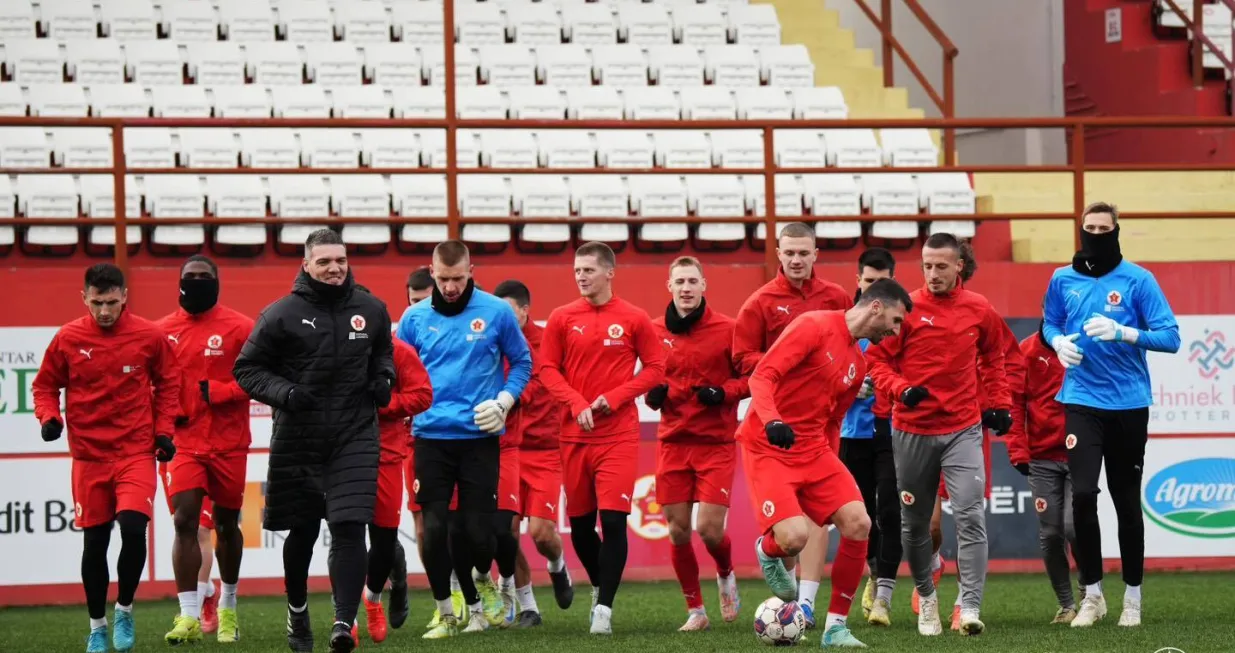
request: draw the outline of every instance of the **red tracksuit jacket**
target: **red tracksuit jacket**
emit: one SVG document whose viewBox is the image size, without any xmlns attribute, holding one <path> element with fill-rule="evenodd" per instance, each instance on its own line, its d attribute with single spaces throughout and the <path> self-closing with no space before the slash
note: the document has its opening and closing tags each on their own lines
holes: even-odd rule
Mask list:
<svg viewBox="0 0 1235 653">
<path fill-rule="evenodd" d="M 1023 402 L 1025 419 L 1009 435 L 1007 444 L 1011 463 L 1018 464 L 1036 460 L 1066 462 L 1065 434 L 1066 430 L 1064 408 L 1055 398 L 1063 382 L 1064 370 L 1058 361 L 1054 349 L 1043 343 L 1039 335 L 1035 333 L 1021 341 L 1019 347 L 1026 361 L 1027 369 L 1024 377 Z"/>
<path fill-rule="evenodd" d="M 553 398 L 569 406 L 569 417 L 563 421 L 560 437 L 562 441 L 597 443 L 638 438 L 639 422 L 635 398 L 663 382 L 665 374 L 664 354 L 651 319 L 643 310 L 615 296 L 609 302 L 595 307 L 583 298 L 554 310 L 549 317 L 540 348 L 540 358 L 535 367 L 540 379 Z M 595 428 L 590 432 L 584 432 L 574 419 L 596 399 L 603 395 L 613 411 L 609 416 L 593 412 Z M 633 375 L 636 359 L 644 365 L 638 375 Z"/>
<path fill-rule="evenodd" d="M 525 388 L 516 407 L 507 421 L 507 433 L 503 438 L 515 435 L 515 441 L 522 449 L 542 449 L 557 450 L 559 446 L 559 435 L 564 420 L 569 419 L 565 406 L 548 392 L 541 381 L 540 376 L 534 369 L 534 373 Z M 545 329 L 529 319 L 522 330 L 528 342 L 534 362 L 539 359 L 541 345 Z"/>
<path fill-rule="evenodd" d="M 231 370 L 254 325 L 251 318 L 225 306 L 218 305 L 196 316 L 180 308 L 156 322 L 165 335 L 175 354 L 181 374 L 180 397 L 180 414 L 188 418 L 188 424 L 176 429 L 175 440 L 178 453 L 205 454 L 220 452 L 247 451 L 251 443 L 250 414 L 250 398 L 237 384 Z M 200 388 L 202 380 L 208 381 L 210 404 L 204 401 Z"/>
<path fill-rule="evenodd" d="M 744 374 L 750 374 L 763 354 L 779 337 L 792 320 L 809 311 L 847 309 L 853 307 L 853 298 L 839 285 L 818 278 L 812 273 L 800 289 L 794 287 L 786 278 L 782 269 L 777 276 L 754 292 L 744 303 L 737 316 L 732 349 L 736 368 Z"/>
<path fill-rule="evenodd" d="M 802 452 L 814 453 L 822 449 L 835 451 L 839 443 L 841 421 L 856 397 L 867 372 L 867 363 L 857 342 L 849 332 L 844 311 L 814 311 L 797 318 L 761 359 L 749 381 L 752 402 L 746 418 L 739 429 L 738 439 L 749 449 L 785 453 L 767 442 L 764 430 L 765 423 L 780 419 L 795 431 L 795 443 L 788 453 L 796 455 Z"/>
<path fill-rule="evenodd" d="M 173 436 L 175 419 L 179 413 L 180 374 L 169 342 L 155 323 L 124 311 L 111 329 L 101 329 L 89 314 L 66 324 L 54 336 L 45 353 L 38 373 L 32 384 L 36 417 L 40 424 L 54 418 L 65 424 L 71 456 L 77 460 L 111 461 L 139 455 L 153 455 L 155 434 Z M 60 411 L 60 389 L 65 389 L 65 416 Z"/>
<path fill-rule="evenodd" d="M 664 317 L 657 318 L 654 323 L 666 357 L 666 378 L 670 391 L 661 409 L 657 434 L 658 440 L 705 444 L 733 442 L 737 425 L 737 411 L 739 402 L 749 395 L 748 379 L 734 370 L 730 348 L 733 342 L 734 320 L 705 306 L 701 318 L 685 333 L 673 333 L 668 328 Z M 717 407 L 700 404 L 693 389 L 700 386 L 718 386 L 724 389 L 725 402 Z"/>
<path fill-rule="evenodd" d="M 877 388 L 894 398 L 892 424 L 896 429 L 919 435 L 942 435 L 956 432 L 981 422 L 981 397 L 978 386 L 979 371 L 985 381 L 990 407 L 1011 409 L 1011 400 L 1005 375 L 1002 331 L 1007 325 L 983 296 L 960 288 L 939 296 L 923 288 L 910 294 L 914 307 L 897 337 L 884 339 L 879 345 L 869 347 L 866 353 Z M 931 395 L 911 410 L 900 402 L 901 394 L 911 386 L 924 386 Z"/>
<path fill-rule="evenodd" d="M 414 348 L 395 337 L 393 353 L 396 376 L 392 389 L 390 405 L 378 409 L 378 419 L 380 439 L 380 464 L 397 464 L 405 460 L 409 452 L 411 437 L 409 419 L 430 408 L 433 398 L 433 392 L 429 376 Z"/>
</svg>

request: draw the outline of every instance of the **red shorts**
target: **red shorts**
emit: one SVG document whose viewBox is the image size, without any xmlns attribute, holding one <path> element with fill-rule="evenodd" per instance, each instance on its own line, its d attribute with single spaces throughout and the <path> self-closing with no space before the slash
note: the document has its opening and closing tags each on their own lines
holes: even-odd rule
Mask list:
<svg viewBox="0 0 1235 653">
<path fill-rule="evenodd" d="M 694 502 L 705 503 L 729 507 L 736 462 L 736 444 L 731 442 L 723 444 L 709 444 L 670 442 L 659 442 L 655 485 L 657 501 L 663 505 Z"/>
<path fill-rule="evenodd" d="M 638 440 L 633 437 L 625 440 L 601 443 L 561 442 L 561 456 L 568 517 L 582 516 L 598 510 L 610 510 L 629 514 L 637 472 Z"/>
<path fill-rule="evenodd" d="M 242 508 L 246 478 L 248 452 L 241 451 L 203 456 L 188 454 L 179 454 L 161 470 L 167 494 L 171 496 L 186 491 L 203 489 L 214 505 L 235 510 Z"/>
<path fill-rule="evenodd" d="M 557 522 L 558 517 L 558 505 L 561 497 L 562 485 L 561 452 L 557 449 L 520 449 L 519 458 L 520 481 L 519 486 L 519 496 L 524 515 Z"/>
<path fill-rule="evenodd" d="M 199 520 L 199 527 L 210 530 L 214 530 L 214 524 L 212 512 L 212 506 L 209 496 L 203 498 L 201 514 Z M 168 489 L 168 484 L 167 463 L 160 463 L 158 465 L 158 474 L 162 481 L 165 497 L 168 507 L 169 513 L 173 515 L 175 511 L 172 499 L 173 494 Z"/>
<path fill-rule="evenodd" d="M 421 507 L 416 501 L 416 495 L 419 488 L 419 484 L 416 478 L 414 462 L 414 452 L 413 448 L 409 447 L 408 454 L 404 466 L 404 481 L 408 495 L 407 508 L 409 512 L 416 513 L 421 512 Z M 457 488 L 449 507 L 452 511 L 457 509 Z"/>
<path fill-rule="evenodd" d="M 382 528 L 396 528 L 400 525 L 402 509 L 402 501 L 404 489 L 404 462 L 380 463 L 378 467 L 377 492 L 374 506 L 373 525 Z M 414 497 L 409 501 L 409 505 L 414 502 Z"/>
<path fill-rule="evenodd" d="M 828 524 L 835 512 L 848 503 L 863 503 L 861 493 L 852 475 L 835 454 L 825 448 L 805 459 L 799 454 L 788 452 L 781 454 L 760 452 L 745 448 L 743 452 L 743 465 L 761 534 L 769 532 L 775 524 L 790 518 L 803 515 L 818 525 Z"/>
<path fill-rule="evenodd" d="M 518 514 L 522 514 L 520 499 L 520 451 L 518 447 L 501 448 L 499 461 L 498 498 L 497 508 L 501 511 L 510 511 Z M 457 490 L 455 499 L 457 499 Z"/>
<path fill-rule="evenodd" d="M 75 515 L 75 523 L 78 528 L 87 528 L 108 523 L 121 511 L 133 511 L 145 515 L 149 518 L 153 516 L 153 500 L 156 490 L 156 465 L 153 455 L 142 455 L 114 461 L 73 460 L 71 473 Z"/>
<path fill-rule="evenodd" d="M 985 469 L 985 496 L 988 501 L 991 497 L 992 491 L 992 467 L 991 444 L 991 435 L 984 427 L 983 432 L 983 453 Z M 938 494 L 941 499 L 945 500 L 949 499 L 944 478 L 941 473 Z"/>
</svg>

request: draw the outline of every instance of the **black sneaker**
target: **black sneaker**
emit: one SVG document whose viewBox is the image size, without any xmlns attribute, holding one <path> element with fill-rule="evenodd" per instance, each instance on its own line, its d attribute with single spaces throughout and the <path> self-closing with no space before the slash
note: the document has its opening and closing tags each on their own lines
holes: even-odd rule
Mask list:
<svg viewBox="0 0 1235 653">
<path fill-rule="evenodd" d="M 390 576 L 391 586 L 387 608 L 388 623 L 391 628 L 398 629 L 404 624 L 409 615 L 406 555 L 404 550 L 400 543 L 396 540 L 395 544 L 394 561 Z"/>
<path fill-rule="evenodd" d="M 559 572 L 550 572 L 551 580 L 556 601 L 560 609 L 567 609 L 573 604 L 574 592 L 572 582 L 567 570 L 564 568 Z"/>
<path fill-rule="evenodd" d="M 299 653 L 312 653 L 314 646 L 314 642 L 309 611 L 306 605 L 305 611 L 297 612 L 292 611 L 289 606 L 287 617 L 287 640 L 289 648 L 293 651 Z"/>
<path fill-rule="evenodd" d="M 536 627 L 542 625 L 542 618 L 539 612 L 532 610 L 526 610 L 519 613 L 516 618 L 513 627 L 522 629 Z"/>
<path fill-rule="evenodd" d="M 352 626 L 343 622 L 336 621 L 333 626 L 330 641 L 330 649 L 331 653 L 351 653 L 356 647 L 356 641 L 353 636 L 352 630 Z"/>
</svg>

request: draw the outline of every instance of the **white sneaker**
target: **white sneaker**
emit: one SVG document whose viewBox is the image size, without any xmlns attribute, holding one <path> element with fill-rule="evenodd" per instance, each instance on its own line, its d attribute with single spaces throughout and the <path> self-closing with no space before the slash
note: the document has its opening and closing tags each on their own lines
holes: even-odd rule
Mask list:
<svg viewBox="0 0 1235 653">
<path fill-rule="evenodd" d="M 597 605 L 592 611 L 592 617 L 590 629 L 590 633 L 594 635 L 612 635 L 611 619 L 612 617 L 611 608 Z"/>
<path fill-rule="evenodd" d="M 483 608 L 478 608 L 474 609 L 470 609 L 470 616 L 466 627 L 460 632 L 465 633 L 476 633 L 485 631 L 488 627 L 488 622 L 484 615 Z"/>
<path fill-rule="evenodd" d="M 703 609 L 697 609 L 688 611 L 688 618 L 684 625 L 678 629 L 681 632 L 703 631 L 710 629 L 710 623 L 706 613 Z"/>
<path fill-rule="evenodd" d="M 975 610 L 961 610 L 960 615 L 960 632 L 962 636 L 970 636 L 979 635 L 984 632 L 985 626 L 979 617 L 979 612 Z"/>
<path fill-rule="evenodd" d="M 918 630 L 920 635 L 927 636 L 937 636 L 942 634 L 942 628 L 939 615 L 939 608 L 938 595 L 936 592 L 935 596 L 929 599 L 922 597 L 919 601 Z"/>
<path fill-rule="evenodd" d="M 1120 618 L 1118 622 L 1118 626 L 1129 627 L 1136 627 L 1141 625 L 1141 605 L 1140 601 L 1125 598 Z"/>
<path fill-rule="evenodd" d="M 598 598 L 599 590 L 598 586 L 592 586 L 591 597 L 591 605 L 589 615 L 589 624 L 590 626 L 595 615 L 595 610 L 598 604 Z"/>
<path fill-rule="evenodd" d="M 1105 599 L 1103 595 L 1095 595 L 1089 594 L 1082 599 L 1079 610 L 1076 616 L 1070 624 L 1072 628 L 1090 627 L 1107 615 L 1107 609 Z"/>
</svg>

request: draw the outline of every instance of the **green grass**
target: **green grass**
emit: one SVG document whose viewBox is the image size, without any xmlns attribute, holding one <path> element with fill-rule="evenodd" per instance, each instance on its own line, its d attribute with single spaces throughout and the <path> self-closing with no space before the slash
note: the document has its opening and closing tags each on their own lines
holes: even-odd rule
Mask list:
<svg viewBox="0 0 1235 653">
<path fill-rule="evenodd" d="M 1168 646 L 1190 653 L 1235 651 L 1235 624 L 1230 599 L 1235 573 L 1153 574 L 1146 581 L 1144 626 L 1127 630 L 1116 626 L 1123 588 L 1117 577 L 1107 577 L 1108 618 L 1089 630 L 1047 625 L 1056 607 L 1045 576 L 990 576 L 983 615 L 989 632 L 978 638 L 962 638 L 951 631 L 932 639 L 916 635 L 916 621 L 909 608 L 910 583 L 902 580 L 894 601 L 894 623 L 892 629 L 877 629 L 862 623 L 858 606 L 854 610 L 854 632 L 874 650 L 890 653 L 927 653 L 933 651 L 986 651 L 1002 653 L 1152 653 Z M 713 583 L 703 585 L 714 627 L 709 633 L 676 633 L 684 618 L 684 607 L 676 584 L 626 584 L 619 594 L 615 611 L 615 636 L 595 639 L 587 634 L 588 594 L 581 593 L 570 611 L 558 611 L 549 591 L 543 589 L 536 595 L 545 617 L 545 625 L 533 631 L 498 631 L 443 641 L 425 641 L 419 638 L 432 606 L 425 591 L 414 591 L 410 621 L 380 646 L 367 642 L 361 625 L 362 651 L 478 650 L 499 653 L 535 653 L 607 651 L 675 652 L 724 652 L 761 650 L 749 623 L 756 605 L 770 594 L 760 581 L 742 583 L 744 606 L 740 619 L 730 624 L 720 622 Z M 0 608 L 0 651 L 7 653 L 83 652 L 88 622 L 83 607 Z M 242 598 L 240 608 L 243 642 L 226 648 L 209 639 L 192 650 L 273 653 L 287 651 L 284 635 L 285 609 L 282 598 Z M 173 601 L 137 605 L 138 652 L 164 650 L 162 637 L 177 609 Z M 329 598 L 318 594 L 311 603 L 318 651 L 327 651 Z M 955 597 L 955 582 L 948 576 L 941 591 L 946 602 Z M 818 646 L 817 631 L 811 631 L 806 646 Z M 826 584 L 820 597 L 826 605 Z"/>
</svg>

